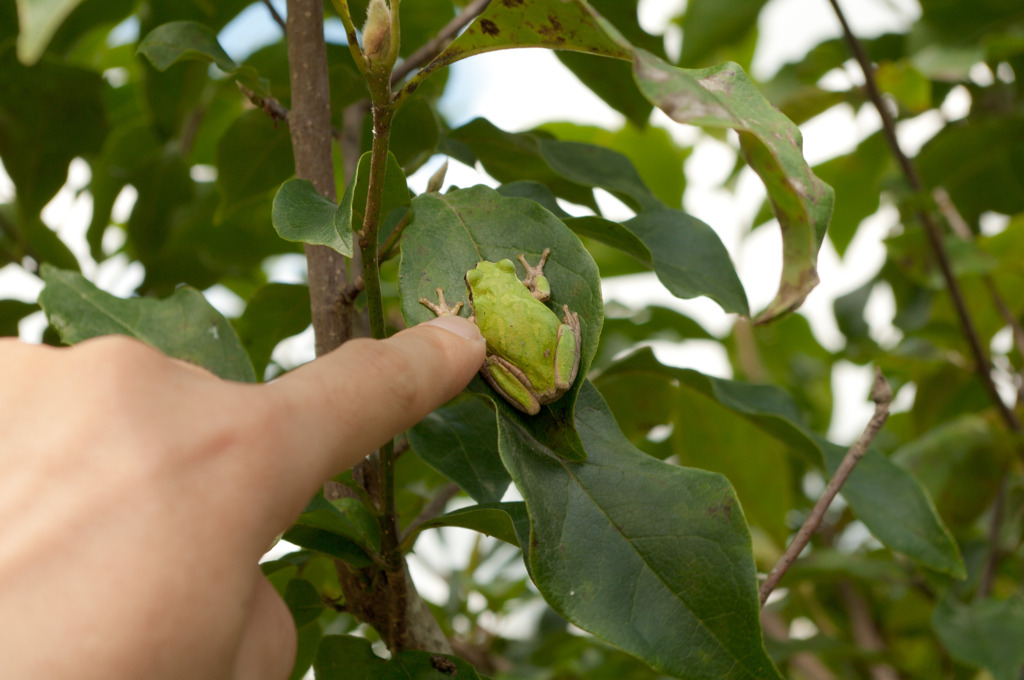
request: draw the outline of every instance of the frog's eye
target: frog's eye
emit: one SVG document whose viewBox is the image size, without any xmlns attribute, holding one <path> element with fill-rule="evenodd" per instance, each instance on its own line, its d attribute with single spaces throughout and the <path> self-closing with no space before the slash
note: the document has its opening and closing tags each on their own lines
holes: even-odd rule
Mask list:
<svg viewBox="0 0 1024 680">
<path fill-rule="evenodd" d="M 515 265 L 511 260 L 506 258 L 507 259 L 503 259 L 496 263 L 499 269 L 506 273 L 515 273 Z"/>
</svg>

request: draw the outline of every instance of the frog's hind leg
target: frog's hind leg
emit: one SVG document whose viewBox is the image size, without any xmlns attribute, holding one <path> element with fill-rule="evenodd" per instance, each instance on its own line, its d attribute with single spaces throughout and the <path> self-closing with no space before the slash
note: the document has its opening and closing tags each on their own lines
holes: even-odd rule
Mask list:
<svg viewBox="0 0 1024 680">
<path fill-rule="evenodd" d="M 562 390 L 568 390 L 577 377 L 581 347 L 581 327 L 577 313 L 570 312 L 567 305 L 563 305 L 563 322 L 558 331 L 554 373 L 556 386 Z"/>
<path fill-rule="evenodd" d="M 482 376 L 495 391 L 499 393 L 506 401 L 519 410 L 529 415 L 536 415 L 540 409 L 540 403 L 531 390 L 532 384 L 523 371 L 500 356 L 488 356 L 480 372 Z"/>
</svg>

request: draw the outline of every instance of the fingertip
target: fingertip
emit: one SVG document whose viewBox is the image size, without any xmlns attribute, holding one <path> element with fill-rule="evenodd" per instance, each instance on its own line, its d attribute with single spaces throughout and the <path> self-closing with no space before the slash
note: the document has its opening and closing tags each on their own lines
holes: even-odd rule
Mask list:
<svg viewBox="0 0 1024 680">
<path fill-rule="evenodd" d="M 418 325 L 440 328 L 456 335 L 464 339 L 480 343 L 485 342 L 476 324 L 466 318 L 454 315 L 446 315 L 437 317 L 422 323 Z"/>
</svg>

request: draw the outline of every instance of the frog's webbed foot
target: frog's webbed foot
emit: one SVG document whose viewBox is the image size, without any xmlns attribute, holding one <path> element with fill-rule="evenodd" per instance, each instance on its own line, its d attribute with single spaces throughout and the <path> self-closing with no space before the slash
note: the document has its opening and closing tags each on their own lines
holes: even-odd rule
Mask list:
<svg viewBox="0 0 1024 680">
<path fill-rule="evenodd" d="M 418 302 L 428 308 L 438 317 L 445 316 L 456 316 L 463 306 L 463 302 L 459 301 L 454 307 L 449 306 L 446 302 L 442 288 L 437 288 L 435 291 L 438 297 L 438 304 L 434 304 L 426 298 L 419 298 Z"/>
<path fill-rule="evenodd" d="M 529 265 L 522 253 L 517 258 L 523 266 L 526 273 L 526 277 L 522 282 L 531 292 L 534 297 L 541 301 L 546 301 L 550 296 L 550 285 L 547 279 L 543 274 L 543 268 L 551 251 L 550 248 L 546 248 L 543 252 L 537 265 L 533 266 Z"/>
</svg>

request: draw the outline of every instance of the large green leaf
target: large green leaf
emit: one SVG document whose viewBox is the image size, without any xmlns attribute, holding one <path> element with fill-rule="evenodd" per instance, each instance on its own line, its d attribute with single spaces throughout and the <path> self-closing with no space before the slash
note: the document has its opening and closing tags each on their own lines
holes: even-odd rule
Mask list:
<svg viewBox="0 0 1024 680">
<path fill-rule="evenodd" d="M 739 134 L 741 147 L 747 163 L 761 176 L 782 231 L 783 247 L 783 268 L 779 289 L 773 302 L 759 316 L 759 322 L 767 322 L 798 307 L 817 283 L 816 257 L 832 211 L 834 195 L 832 189 L 813 174 L 802 155 L 802 137 L 798 127 L 770 105 L 738 65 L 727 63 L 700 70 L 686 70 L 673 67 L 643 52 L 638 52 L 634 64 L 635 75 L 642 91 L 660 108 L 675 121 L 710 127 L 734 128 Z"/>
<path fill-rule="evenodd" d="M 972 666 L 987 668 L 995 680 L 1017 680 L 1024 665 L 1024 647 L 1021 643 L 1024 638 L 1024 603 L 1019 596 L 1001 601 L 989 598 L 962 605 L 950 597 L 945 597 L 936 608 L 932 620 L 932 625 L 943 644 L 953 657 Z"/>
<path fill-rule="evenodd" d="M 255 377 L 251 363 L 230 323 L 208 303 L 199 291 L 189 287 L 181 287 L 165 300 L 146 298 L 121 299 L 100 290 L 79 274 L 44 265 L 40 272 L 46 285 L 39 297 L 39 303 L 65 343 L 73 344 L 92 337 L 111 334 L 127 335 L 147 343 L 169 355 L 204 367 L 222 378 L 254 383 Z"/>
<path fill-rule="evenodd" d="M 687 299 L 705 295 L 716 301 L 724 311 L 750 315 L 745 292 L 725 247 L 713 229 L 702 221 L 682 211 L 663 209 L 664 210 L 642 212 L 622 225 L 641 239 L 650 251 L 653 268 L 670 292 L 678 297 Z"/>
<path fill-rule="evenodd" d="M 568 122 L 547 123 L 539 129 L 554 134 L 559 140 L 589 143 L 610 149 L 625 155 L 633 164 L 645 184 L 660 201 L 670 208 L 681 209 L 685 178 L 683 167 L 690 154 L 690 149 L 675 142 L 669 132 L 662 127 L 650 126 L 643 128 L 628 124 L 617 130 L 608 130 L 597 126 L 581 125 Z M 608 60 L 601 60 L 605 65 L 615 63 Z"/>
<path fill-rule="evenodd" d="M 261 110 L 249 110 L 236 119 L 219 140 L 216 147 L 217 185 L 223 198 L 218 212 L 223 216 L 227 216 L 240 205 L 259 199 L 274 190 L 283 182 L 294 174 L 294 164 L 291 140 L 287 130 L 279 127 Z"/>
<path fill-rule="evenodd" d="M 420 458 L 455 482 L 479 503 L 493 503 L 501 500 L 511 480 L 497 453 L 497 430 L 493 411 L 478 398 L 464 398 L 436 410 L 407 432 L 409 443 Z"/>
<path fill-rule="evenodd" d="M 465 273 L 482 260 L 497 261 L 504 258 L 515 260 L 522 253 L 530 263 L 535 263 L 546 248 L 552 249 L 544 271 L 551 285 L 550 308 L 560 310 L 565 305 L 578 314 L 582 329 L 579 376 L 573 388 L 560 399 L 548 405 L 536 416 L 526 417 L 498 396 L 478 376 L 469 386 L 470 390 L 488 396 L 504 414 L 567 457 L 583 457 L 571 416 L 576 394 L 595 352 L 603 318 L 599 275 L 593 260 L 575 235 L 561 222 L 537 203 L 522 198 L 507 198 L 486 187 L 479 186 L 443 194 L 422 194 L 412 201 L 412 221 L 405 230 L 399 276 L 403 314 L 409 326 L 432 318 L 432 312 L 419 303 L 420 298 L 437 301 L 436 289 L 441 288 L 449 304 L 464 302 L 463 316 L 470 315 Z"/>
<path fill-rule="evenodd" d="M 685 13 L 681 22 L 684 33 L 683 47 L 680 57 L 680 63 L 687 66 L 697 65 L 723 46 L 738 41 L 755 28 L 761 8 L 766 4 L 767 0 L 691 0 L 687 4 Z"/>
<path fill-rule="evenodd" d="M 741 148 L 748 164 L 760 175 L 783 233 L 783 268 L 779 289 L 773 302 L 758 317 L 763 324 L 798 307 L 817 283 L 816 258 L 833 208 L 833 190 L 813 174 L 802 155 L 802 138 L 799 129 L 764 98 L 741 67 L 731 62 L 700 70 L 677 69 L 646 50 L 635 48 L 619 31 L 582 0 L 517 0 L 493 4 L 451 45 L 426 67 L 426 73 L 476 53 L 516 47 L 546 47 L 584 52 L 633 61 L 635 81 L 644 95 L 676 121 L 714 128 L 733 128 L 739 133 Z M 538 178 L 520 176 L 505 178 L 494 176 L 503 181 Z"/>
<path fill-rule="evenodd" d="M 500 49 L 537 47 L 584 52 L 629 60 L 631 54 L 610 38 L 598 25 L 583 3 L 557 0 L 506 0 L 490 3 L 485 11 L 454 41 L 423 69 L 428 73 L 470 56 Z"/>
<path fill-rule="evenodd" d="M 313 667 L 318 680 L 451 680 L 454 676 L 461 680 L 482 680 L 471 664 L 457 657 L 423 651 L 404 650 L 386 660 L 374 654 L 369 639 L 350 636 L 327 636 L 322 639 Z"/>
<path fill-rule="evenodd" d="M 528 506 L 532 527 L 529 560 L 534 581 L 554 609 L 579 626 L 641 658 L 663 672 L 685 679 L 780 678 L 762 646 L 755 569 L 743 513 L 727 480 L 718 474 L 664 464 L 635 449 L 622 435 L 596 390 L 588 382 L 580 393 L 576 414 L 577 427 L 589 457 L 585 462 L 569 462 L 551 452 L 514 421 L 500 417 L 501 454 Z"/>
<path fill-rule="evenodd" d="M 874 449 L 869 449 L 841 490 L 854 512 L 881 542 L 891 549 L 905 554 L 928 568 L 963 579 L 965 568 L 956 543 L 939 517 L 933 503 L 918 481 L 905 469 L 897 465 Z M 734 412 L 792 452 L 800 453 L 804 459 L 822 467 L 832 474 L 843 457 L 845 450 L 806 430 L 801 421 L 799 409 L 783 391 L 773 386 L 750 384 L 713 378 L 692 370 L 661 366 L 649 350 L 642 350 L 602 374 L 602 381 L 614 376 L 616 371 L 657 373 L 671 378 L 678 383 L 680 391 L 691 391 L 712 400 Z M 755 479 L 747 477 L 737 477 L 737 486 L 745 493 L 758 493 Z M 716 470 L 728 460 L 704 455 L 704 464 Z M 700 427 L 702 421 L 686 419 L 685 423 L 691 427 Z M 719 420 L 719 427 L 731 427 L 726 420 Z M 767 509 L 770 505 L 759 504 L 751 507 Z M 716 437 L 724 440 L 727 435 L 717 432 Z M 700 445 L 700 441 L 688 442 L 691 447 Z M 684 450 L 682 456 L 693 455 Z M 708 450 L 720 450 L 712 446 Z"/>
</svg>

